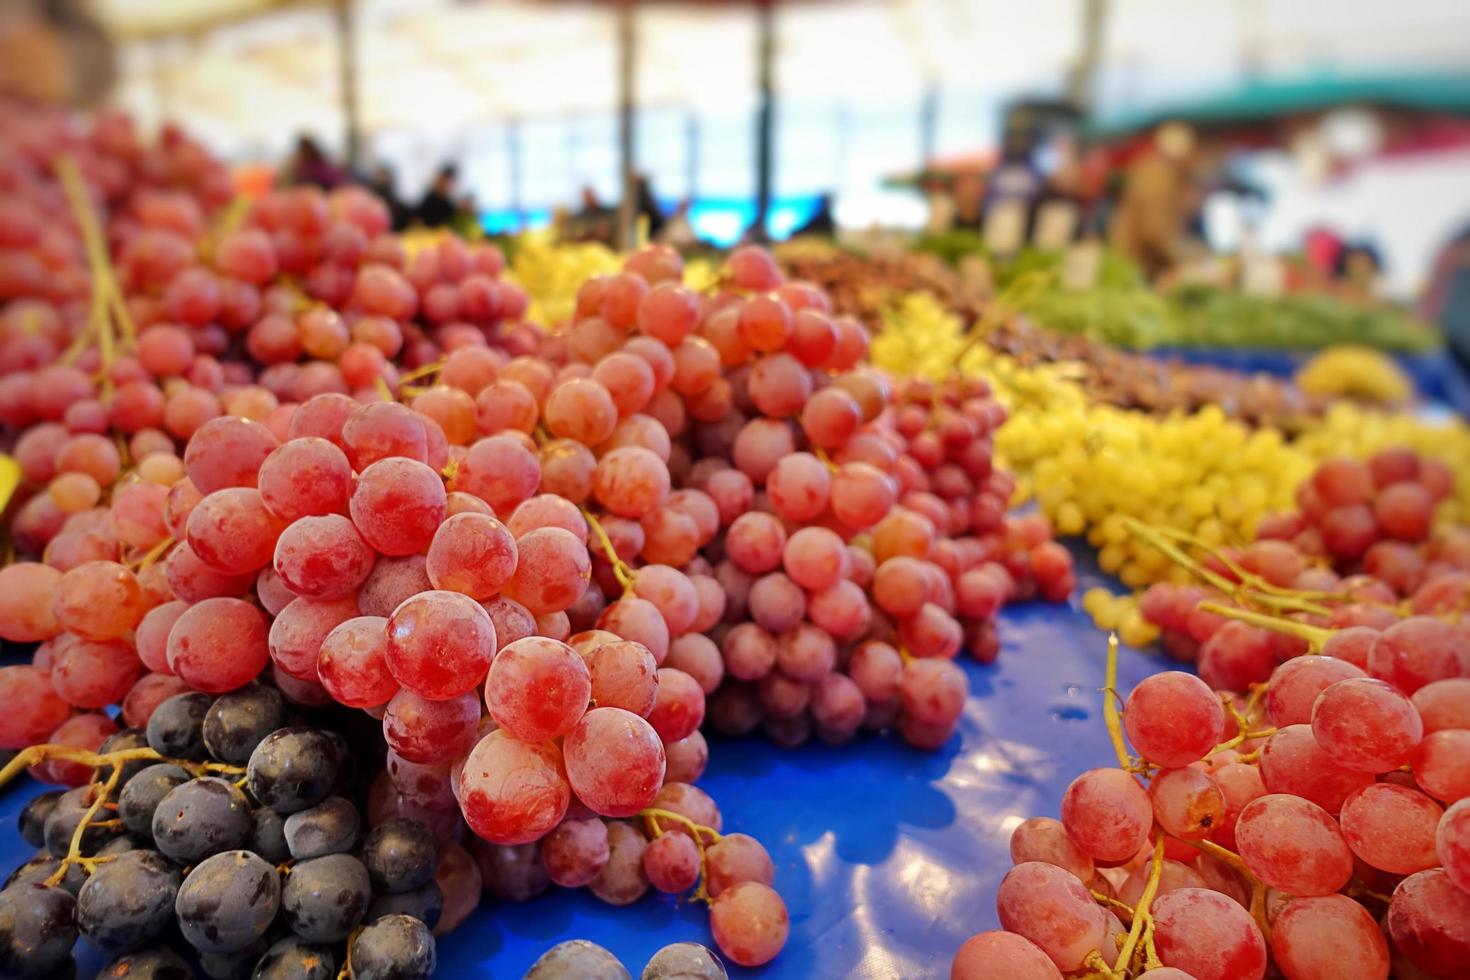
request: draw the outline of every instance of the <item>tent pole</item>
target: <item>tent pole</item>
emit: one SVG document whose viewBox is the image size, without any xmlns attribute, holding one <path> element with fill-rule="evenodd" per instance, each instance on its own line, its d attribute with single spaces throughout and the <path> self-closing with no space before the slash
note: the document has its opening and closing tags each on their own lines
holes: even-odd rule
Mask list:
<svg viewBox="0 0 1470 980">
<path fill-rule="evenodd" d="M 1080 50 L 1067 82 L 1067 95 L 1074 108 L 1085 112 L 1090 110 L 1095 96 L 1096 76 L 1101 59 L 1106 26 L 1108 0 L 1084 0 L 1080 40 L 1081 44 Z"/>
<path fill-rule="evenodd" d="M 618 121 L 619 150 L 622 184 L 622 198 L 619 206 L 615 247 L 628 250 L 633 245 L 637 203 L 636 198 L 637 185 L 634 160 L 634 97 L 636 42 L 634 15 L 634 0 L 618 0 L 617 15 L 618 81 L 619 116 Z"/>
<path fill-rule="evenodd" d="M 360 169 L 362 148 L 360 110 L 357 81 L 358 73 L 357 54 L 355 40 L 355 17 L 354 0 L 336 0 L 334 7 L 335 36 L 338 49 L 340 74 L 339 78 L 340 96 L 345 129 L 345 159 L 348 169 L 355 172 Z"/>
<path fill-rule="evenodd" d="M 768 238 L 766 224 L 770 205 L 772 169 L 774 25 L 774 0 L 757 0 L 757 57 L 758 91 L 756 167 L 757 184 L 755 216 L 752 231 L 757 241 L 764 241 Z"/>
</svg>

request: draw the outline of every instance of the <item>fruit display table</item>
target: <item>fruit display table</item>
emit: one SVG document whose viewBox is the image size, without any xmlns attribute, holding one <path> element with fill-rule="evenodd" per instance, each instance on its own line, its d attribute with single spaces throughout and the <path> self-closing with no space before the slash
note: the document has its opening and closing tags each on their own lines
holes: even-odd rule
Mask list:
<svg viewBox="0 0 1470 980">
<path fill-rule="evenodd" d="M 740 739 L 711 738 L 710 766 L 699 784 L 722 802 L 726 829 L 752 834 L 767 845 L 776 864 L 776 879 L 791 912 L 791 936 L 781 956 L 764 968 L 747 970 L 727 963 L 731 976 L 782 978 L 837 977 L 869 978 L 946 976 L 955 951 L 969 934 L 996 927 L 995 888 L 1009 866 L 1009 833 L 1025 816 L 1056 814 L 1064 787 L 1076 773 L 1112 760 L 1099 706 L 1106 637 L 1092 625 L 1075 596 L 1067 606 L 1038 602 L 1009 607 L 1001 613 L 1002 652 L 992 666 L 961 657 L 972 691 L 956 736 L 936 754 L 911 749 L 895 737 L 864 736 L 841 748 L 813 742 L 789 751 L 756 736 Z M 708 914 L 682 899 L 652 893 L 630 907 L 612 908 L 582 889 L 554 891 L 525 904 L 484 903 L 460 929 L 439 943 L 439 975 L 519 978 L 548 947 L 568 938 L 589 938 L 615 952 L 634 973 L 661 947 L 681 940 L 710 944 Z M 0 795 L 0 864 L 11 869 L 29 855 L 14 826 L 22 804 L 41 788 L 28 779 Z M 1166 665 L 1158 653 L 1123 650 L 1118 683 L 1123 690 Z M 92 976 L 106 959 L 82 942 L 77 976 Z M 1106 579 L 1085 560 L 1078 560 L 1079 594 Z"/>
</svg>

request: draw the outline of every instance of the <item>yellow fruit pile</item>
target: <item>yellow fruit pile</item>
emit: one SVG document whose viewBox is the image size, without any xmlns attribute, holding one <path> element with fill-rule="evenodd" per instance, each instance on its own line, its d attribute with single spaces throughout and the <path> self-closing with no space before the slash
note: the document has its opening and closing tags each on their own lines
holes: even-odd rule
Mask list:
<svg viewBox="0 0 1470 980">
<path fill-rule="evenodd" d="M 601 243 L 557 243 L 550 229 L 524 232 L 515 238 L 507 278 L 523 288 L 530 299 L 527 320 L 554 328 L 570 319 L 574 311 L 577 292 L 583 282 L 594 276 L 616 273 L 622 266 L 622 257 Z"/>
</svg>

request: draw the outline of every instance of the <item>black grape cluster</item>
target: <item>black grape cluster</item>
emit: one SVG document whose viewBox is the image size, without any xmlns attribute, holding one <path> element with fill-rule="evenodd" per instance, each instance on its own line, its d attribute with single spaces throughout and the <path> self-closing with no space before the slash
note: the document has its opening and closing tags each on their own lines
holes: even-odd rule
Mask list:
<svg viewBox="0 0 1470 980">
<path fill-rule="evenodd" d="M 348 748 L 352 733 L 328 716 L 304 716 L 272 687 L 253 685 L 216 698 L 202 693 L 179 694 L 161 703 L 144 729 L 124 729 L 107 739 L 98 754 L 114 757 L 84 786 L 41 794 L 23 808 L 19 832 L 38 852 L 9 876 L 0 892 L 0 976 L 8 978 L 71 976 L 73 947 L 80 937 L 114 957 L 102 977 L 188 978 L 199 972 L 215 980 L 333 980 L 348 963 L 355 980 L 409 980 L 431 976 L 437 956 L 432 931 L 444 910 L 444 896 L 435 880 L 440 845 L 428 827 L 398 816 L 367 828 L 362 806 L 370 774 L 359 771 Z"/>
</svg>

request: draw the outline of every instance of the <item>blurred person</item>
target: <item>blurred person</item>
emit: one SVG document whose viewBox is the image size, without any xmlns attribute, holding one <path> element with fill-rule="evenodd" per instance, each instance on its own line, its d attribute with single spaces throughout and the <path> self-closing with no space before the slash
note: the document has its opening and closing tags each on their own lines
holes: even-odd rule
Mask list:
<svg viewBox="0 0 1470 980">
<path fill-rule="evenodd" d="M 1383 270 L 1383 261 L 1377 248 L 1371 242 L 1359 241 L 1346 244 L 1339 252 L 1334 269 L 1337 291 L 1339 295 L 1358 302 L 1369 303 L 1375 302 L 1379 294 L 1379 278 Z"/>
<path fill-rule="evenodd" d="M 950 229 L 961 229 L 978 233 L 982 229 L 986 189 L 984 176 L 978 172 L 966 171 L 957 174 L 951 185 L 950 202 Z"/>
<path fill-rule="evenodd" d="M 634 223 L 646 218 L 647 224 L 646 232 L 649 239 L 657 239 L 663 228 L 665 219 L 653 193 L 651 182 L 648 176 L 640 173 L 634 176 Z"/>
<path fill-rule="evenodd" d="M 691 200 L 684 198 L 665 222 L 658 240 L 662 243 L 678 249 L 686 248 L 699 244 L 699 239 L 689 218 Z"/>
<path fill-rule="evenodd" d="M 824 193 L 818 197 L 817 204 L 811 216 L 800 226 L 793 231 L 792 236 L 817 236 L 832 237 L 836 231 L 836 225 L 832 209 L 834 196 L 830 193 Z"/>
<path fill-rule="evenodd" d="M 5 0 L 0 3 L 0 97 L 41 104 L 90 105 L 103 99 L 117 76 L 116 52 L 112 40 L 84 0 Z"/>
<path fill-rule="evenodd" d="M 611 244 L 614 231 L 615 217 L 614 212 L 600 201 L 594 188 L 589 185 L 580 190 L 580 208 L 567 216 L 560 236 L 569 241 L 598 241 Z"/>
<path fill-rule="evenodd" d="M 1111 246 L 1134 261 L 1152 280 L 1176 265 L 1184 248 L 1190 218 L 1198 202 L 1191 165 L 1195 149 L 1194 131 L 1182 123 L 1166 123 L 1155 133 L 1153 145 L 1128 167 L 1110 231 Z"/>
<path fill-rule="evenodd" d="M 294 151 L 283 172 L 283 182 L 293 185 L 314 185 L 328 191 L 345 182 L 349 178 L 346 169 L 331 160 L 314 137 L 302 133 L 297 139 Z"/>
<path fill-rule="evenodd" d="M 456 165 L 446 164 L 440 168 L 415 213 L 416 220 L 428 228 L 438 228 L 450 225 L 460 214 L 457 186 L 458 173 Z"/>
<path fill-rule="evenodd" d="M 378 163 L 372 169 L 366 184 L 385 204 L 389 210 L 392 229 L 396 231 L 406 227 L 410 217 L 409 209 L 397 192 L 395 174 L 387 163 Z"/>
</svg>

